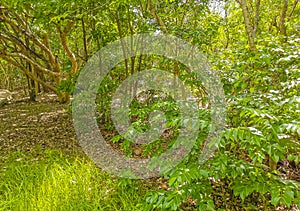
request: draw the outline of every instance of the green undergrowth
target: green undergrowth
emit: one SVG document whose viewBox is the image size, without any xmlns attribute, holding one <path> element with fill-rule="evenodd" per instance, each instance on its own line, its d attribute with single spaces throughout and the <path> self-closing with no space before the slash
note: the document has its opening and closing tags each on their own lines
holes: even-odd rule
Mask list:
<svg viewBox="0 0 300 211">
<path fill-rule="evenodd" d="M 139 181 L 135 181 L 130 184 L 125 184 L 120 180 L 112 177 L 95 166 L 92 161 L 77 157 L 67 157 L 59 152 L 52 150 L 47 150 L 36 156 L 34 153 L 30 154 L 18 152 L 13 153 L 5 163 L 1 164 L 0 175 L 0 210 L 140 210 L 139 207 L 143 203 L 145 194 L 149 188 L 143 183 Z"/>
</svg>

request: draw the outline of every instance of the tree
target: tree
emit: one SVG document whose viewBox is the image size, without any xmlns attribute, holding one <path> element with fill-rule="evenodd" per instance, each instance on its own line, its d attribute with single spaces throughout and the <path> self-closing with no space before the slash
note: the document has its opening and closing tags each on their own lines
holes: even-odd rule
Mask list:
<svg viewBox="0 0 300 211">
<path fill-rule="evenodd" d="M 50 90 L 57 93 L 61 102 L 69 101 L 70 92 L 69 88 L 59 88 L 62 86 L 66 86 L 65 81 L 71 80 L 79 71 L 83 63 L 87 60 L 88 55 L 87 26 L 87 11 L 78 14 L 78 8 L 81 9 L 83 5 L 73 5 L 71 1 L 67 2 L 60 2 L 61 5 L 57 7 L 46 1 L 43 1 L 38 4 L 32 4 L 20 2 L 17 7 L 10 2 L 1 5 L 0 12 L 1 27 L 0 40 L 0 58 L 10 64 L 22 71 L 28 77 L 31 99 L 34 100 L 34 96 L 39 90 L 41 84 L 45 90 Z M 77 41 L 70 41 L 69 38 L 72 37 L 80 38 L 77 36 L 83 36 L 83 45 L 78 45 Z M 64 11 L 57 11 L 57 8 L 68 9 Z M 84 2 L 90 4 L 94 1 Z"/>
<path fill-rule="evenodd" d="M 247 35 L 250 48 L 250 50 L 252 53 L 256 53 L 257 52 L 256 43 L 255 45 L 256 32 L 258 27 L 259 19 L 260 1 L 261 0 L 256 0 L 256 3 L 255 16 L 254 20 L 251 20 L 251 15 L 246 0 L 237 0 L 241 7 L 243 14 L 245 27 Z"/>
</svg>

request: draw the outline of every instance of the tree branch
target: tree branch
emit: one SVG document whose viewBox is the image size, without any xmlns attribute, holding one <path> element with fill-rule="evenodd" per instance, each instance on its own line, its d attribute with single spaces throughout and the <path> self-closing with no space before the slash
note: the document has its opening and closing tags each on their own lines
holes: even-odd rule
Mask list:
<svg viewBox="0 0 300 211">
<path fill-rule="evenodd" d="M 157 14 L 154 9 L 153 6 L 152 0 L 148 0 L 148 8 L 152 16 L 154 17 L 161 28 L 164 34 L 168 34 L 167 29 L 165 25 L 158 15 Z"/>
<path fill-rule="evenodd" d="M 300 0 L 295 0 L 292 8 L 287 18 L 287 22 L 289 22 L 292 15 L 296 7 Z"/>
<path fill-rule="evenodd" d="M 0 19 L 6 23 L 15 30 L 15 31 L 24 35 L 27 37 L 43 51 L 48 55 L 50 62 L 50 63 L 54 64 L 56 63 L 55 58 L 51 51 L 39 40 L 33 35 L 25 30 L 21 28 L 20 27 L 19 25 L 15 24 L 12 20 L 7 18 L 6 16 L 2 15 L 0 15 Z M 59 71 L 59 69 L 55 68 L 58 73 Z M 54 66 L 57 67 L 57 65 Z"/>
<path fill-rule="evenodd" d="M 78 69 L 78 64 L 77 62 L 74 54 L 69 47 L 67 43 L 66 31 L 67 33 L 70 29 L 72 25 L 69 21 L 68 23 L 64 30 L 62 30 L 60 25 L 57 24 L 56 26 L 58 31 L 60 35 L 62 45 L 70 60 L 72 64 L 71 72 L 73 73 L 77 73 Z"/>
<path fill-rule="evenodd" d="M 9 63 L 23 71 L 25 74 L 33 80 L 36 81 L 44 86 L 48 88 L 54 92 L 56 92 L 56 88 L 53 86 L 40 79 L 33 74 L 27 70 L 27 68 L 22 65 L 21 65 L 15 61 L 10 58 L 7 57 L 0 53 L 0 58 L 1 58 Z"/>
</svg>

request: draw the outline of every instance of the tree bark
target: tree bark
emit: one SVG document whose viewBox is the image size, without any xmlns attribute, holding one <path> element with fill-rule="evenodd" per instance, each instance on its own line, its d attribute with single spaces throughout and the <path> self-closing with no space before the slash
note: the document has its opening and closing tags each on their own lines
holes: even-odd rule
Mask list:
<svg viewBox="0 0 300 211">
<path fill-rule="evenodd" d="M 84 51 L 84 56 L 83 54 L 84 61 L 87 61 L 88 59 L 87 39 L 86 32 L 86 30 L 84 18 L 83 16 L 81 20 L 82 26 L 83 37 Z"/>
<path fill-rule="evenodd" d="M 283 3 L 282 12 L 280 18 L 279 26 L 280 34 L 284 36 L 286 41 L 287 41 L 287 37 L 286 24 L 285 26 L 286 22 L 286 19 L 288 7 L 288 0 L 284 0 Z"/>
<path fill-rule="evenodd" d="M 124 42 L 122 38 L 123 38 L 122 31 L 121 23 L 120 18 L 118 12 L 118 10 L 115 14 L 115 16 L 117 24 L 118 33 L 120 40 L 122 48 L 124 58 L 125 68 L 125 75 L 126 73 L 125 77 L 128 77 L 129 74 L 128 61 L 126 47 Z"/>
<path fill-rule="evenodd" d="M 287 18 L 287 22 L 289 22 L 292 15 L 296 7 L 300 0 L 295 0 L 292 8 Z"/>
<path fill-rule="evenodd" d="M 256 36 L 254 27 L 251 24 L 250 13 L 247 5 L 247 1 L 245 0 L 238 0 L 239 5 L 240 4 L 243 14 L 245 27 L 247 35 L 250 48 L 250 50 L 252 53 L 256 53 L 257 51 L 256 45 L 255 42 L 255 38 Z"/>
<path fill-rule="evenodd" d="M 74 54 L 69 47 L 67 43 L 67 37 L 66 35 L 71 28 L 72 27 L 72 23 L 70 21 L 67 25 L 64 30 L 62 30 L 60 25 L 57 25 L 57 28 L 60 35 L 61 43 L 70 60 L 72 64 L 71 73 L 77 73 L 79 69 L 78 64 L 76 58 Z"/>
<path fill-rule="evenodd" d="M 164 34 L 165 34 L 169 33 L 167 31 L 167 29 L 164 23 L 157 14 L 154 8 L 153 9 L 153 5 L 152 0 L 148 0 L 148 8 L 151 14 L 155 19 L 158 24 L 161 28 L 161 30 L 162 30 Z"/>
<path fill-rule="evenodd" d="M 260 8 L 260 0 L 256 0 L 256 5 L 255 14 L 254 25 L 253 29 L 254 31 L 254 35 L 256 39 L 256 37 L 257 31 L 259 22 Z"/>
</svg>

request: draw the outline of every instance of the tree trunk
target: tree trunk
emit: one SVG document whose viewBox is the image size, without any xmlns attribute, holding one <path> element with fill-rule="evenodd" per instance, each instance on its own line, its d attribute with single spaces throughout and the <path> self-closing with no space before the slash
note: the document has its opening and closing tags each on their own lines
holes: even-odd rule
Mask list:
<svg viewBox="0 0 300 211">
<path fill-rule="evenodd" d="M 125 68 L 125 75 L 126 73 L 125 77 L 128 77 L 129 75 L 128 61 L 126 47 L 124 41 L 121 39 L 123 38 L 122 31 L 121 22 L 118 12 L 118 10 L 115 14 L 115 16 L 117 24 L 118 33 L 120 40 L 122 48 L 124 58 Z M 120 79 L 121 81 L 121 78 Z"/>
<path fill-rule="evenodd" d="M 244 22 L 247 35 L 250 48 L 250 49 L 252 53 L 256 53 L 257 51 L 256 45 L 255 42 L 255 38 L 256 36 L 254 27 L 251 25 L 250 14 L 247 4 L 246 0 L 238 0 L 239 3 L 241 7 L 243 14 L 244 18 Z"/>
<path fill-rule="evenodd" d="M 149 0 L 148 3 L 148 7 L 149 11 L 151 14 L 155 19 L 158 24 L 161 27 L 161 31 L 162 30 L 164 34 L 168 34 L 167 29 L 164 23 L 161 19 L 157 14 L 153 6 L 152 0 Z"/>
<path fill-rule="evenodd" d="M 288 6 L 288 0 L 284 0 L 283 3 L 282 12 L 280 17 L 279 28 L 280 34 L 284 36 L 285 41 L 287 41 L 287 36 L 286 27 L 285 23 L 286 25 L 286 18 Z"/>
<path fill-rule="evenodd" d="M 35 85 L 35 81 L 32 79 L 28 77 L 28 76 L 27 74 L 28 90 L 29 96 L 29 100 L 33 102 L 36 101 L 36 94 Z M 29 64 L 27 64 L 28 71 L 31 72 L 32 72 L 31 65 Z"/>
</svg>

